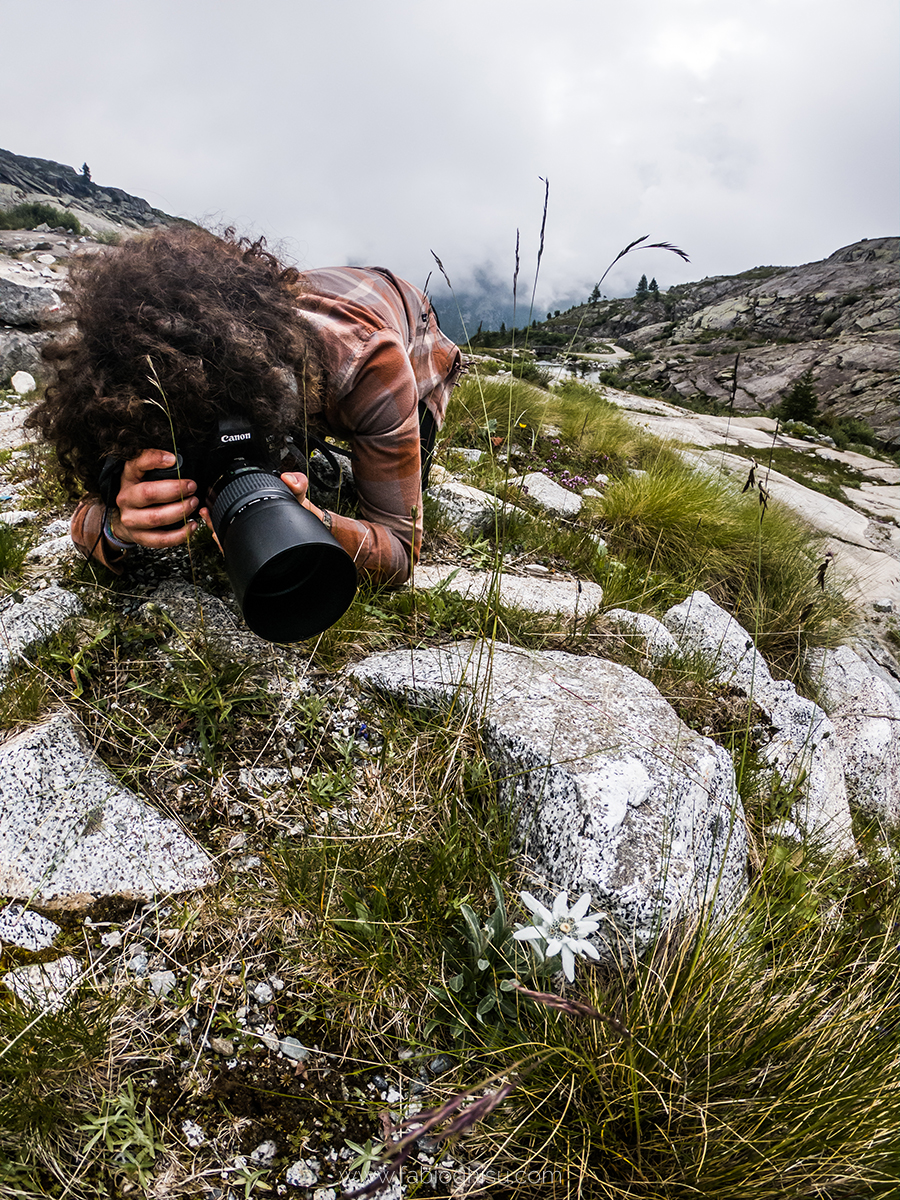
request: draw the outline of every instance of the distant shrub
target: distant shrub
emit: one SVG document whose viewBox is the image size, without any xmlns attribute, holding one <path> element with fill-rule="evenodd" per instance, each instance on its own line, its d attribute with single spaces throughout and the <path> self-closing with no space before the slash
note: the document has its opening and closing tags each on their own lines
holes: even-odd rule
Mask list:
<svg viewBox="0 0 900 1200">
<path fill-rule="evenodd" d="M 79 236 L 84 230 L 75 216 L 62 210 L 40 202 L 25 202 L 0 212 L 0 229 L 34 229 L 37 225 L 46 224 L 51 228 L 64 227 Z"/>
</svg>

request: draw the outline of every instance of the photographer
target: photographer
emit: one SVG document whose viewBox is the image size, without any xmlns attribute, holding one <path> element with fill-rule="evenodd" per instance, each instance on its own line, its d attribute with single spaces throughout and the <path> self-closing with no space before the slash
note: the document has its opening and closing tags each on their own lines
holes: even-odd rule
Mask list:
<svg viewBox="0 0 900 1200">
<path fill-rule="evenodd" d="M 406 580 L 419 551 L 422 532 L 422 438 L 432 443 L 460 369 L 460 350 L 441 333 L 428 300 L 418 289 L 380 268 L 333 268 L 300 273 L 284 266 L 258 242 L 178 226 L 133 239 L 75 263 L 70 276 L 69 297 L 77 331 L 45 352 L 55 367 L 55 379 L 28 421 L 56 449 L 61 479 L 73 496 L 87 490 L 72 519 L 72 539 L 82 552 L 119 573 L 134 545 L 160 549 L 182 544 L 208 515 L 192 478 L 146 479 L 147 472 L 173 467 L 180 444 L 200 445 L 223 416 L 239 416 L 260 432 L 285 470 L 281 477 L 298 502 L 321 519 L 364 576 L 396 587 Z M 348 440 L 361 520 L 328 513 L 309 501 L 302 455 L 290 457 L 312 435 Z M 101 501 L 104 464 L 118 464 L 113 500 Z"/>
</svg>

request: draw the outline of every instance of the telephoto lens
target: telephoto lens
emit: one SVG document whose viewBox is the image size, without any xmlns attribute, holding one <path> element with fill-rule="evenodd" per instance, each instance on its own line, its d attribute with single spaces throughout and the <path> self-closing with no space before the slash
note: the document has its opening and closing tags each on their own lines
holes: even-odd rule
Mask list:
<svg viewBox="0 0 900 1200">
<path fill-rule="evenodd" d="M 226 569 L 247 626 L 261 637 L 272 642 L 292 642 L 314 636 L 334 624 L 351 604 L 357 588 L 357 571 L 353 561 L 319 519 L 299 503 L 281 479 L 242 459 L 238 459 L 208 490 L 207 499 L 212 525 L 224 552 Z"/>
</svg>

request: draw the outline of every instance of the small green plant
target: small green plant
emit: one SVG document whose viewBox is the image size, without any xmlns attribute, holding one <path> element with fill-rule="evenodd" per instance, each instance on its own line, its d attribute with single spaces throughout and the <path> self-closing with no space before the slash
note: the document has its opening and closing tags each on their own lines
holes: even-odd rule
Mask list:
<svg viewBox="0 0 900 1200">
<path fill-rule="evenodd" d="M 508 918 L 502 885 L 496 875 L 491 873 L 490 880 L 495 902 L 495 908 L 483 923 L 468 903 L 458 905 L 462 922 L 447 947 L 447 963 L 459 969 L 446 980 L 445 986 L 429 985 L 428 991 L 439 1003 L 438 1015 L 426 1026 L 425 1037 L 442 1024 L 448 1025 L 454 1038 L 461 1039 L 471 1030 L 473 1021 L 485 1025 L 515 1022 L 519 1015 L 519 1004 L 514 994 L 519 973 L 530 973 L 530 960 L 513 937 L 513 930 Z"/>
<path fill-rule="evenodd" d="M 98 1150 L 105 1153 L 108 1167 L 115 1172 L 135 1176 L 143 1188 L 149 1184 L 157 1154 L 165 1149 L 165 1145 L 159 1136 L 148 1100 L 144 1102 L 142 1111 L 131 1079 L 127 1079 L 123 1089 L 115 1096 L 104 1095 L 100 1112 L 79 1125 L 79 1129 L 90 1136 L 83 1152 L 86 1158 Z"/>
<path fill-rule="evenodd" d="M 43 223 L 52 228 L 62 227 L 67 229 L 76 235 L 81 235 L 83 231 L 81 224 L 74 215 L 47 204 L 33 201 L 20 203 L 6 210 L 0 210 L 0 229 L 33 229 Z"/>
<path fill-rule="evenodd" d="M 15 526 L 5 523 L 0 523 L 0 579 L 7 580 L 14 580 L 20 576 L 25 560 L 33 542 L 33 536 L 27 527 Z"/>
</svg>

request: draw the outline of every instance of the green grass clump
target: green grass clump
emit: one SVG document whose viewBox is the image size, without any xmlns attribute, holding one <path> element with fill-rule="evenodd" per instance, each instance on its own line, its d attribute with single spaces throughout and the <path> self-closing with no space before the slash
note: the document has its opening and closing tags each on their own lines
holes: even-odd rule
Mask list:
<svg viewBox="0 0 900 1200">
<path fill-rule="evenodd" d="M 775 671 L 792 671 L 800 639 L 809 639 L 822 644 L 835 644 L 851 619 L 851 606 L 837 592 L 817 586 L 820 538 L 794 514 L 771 501 L 764 512 L 753 491 L 743 497 L 735 486 L 672 461 L 642 475 L 628 476 L 610 487 L 603 498 L 603 517 L 611 550 L 629 560 L 636 557 L 650 569 L 666 575 L 686 592 L 699 587 L 728 609 L 755 638 L 758 648 Z"/>
<path fill-rule="evenodd" d="M 81 235 L 83 231 L 81 224 L 75 216 L 53 206 L 39 202 L 23 202 L 8 209 L 0 211 L 0 229 L 32 229 L 41 224 L 46 224 L 51 228 L 64 227 L 76 235 Z"/>
<path fill-rule="evenodd" d="M 622 1024 L 627 1036 L 608 1024 L 549 1013 L 506 1051 L 505 1062 L 528 1055 L 540 1062 L 490 1124 L 472 1137 L 468 1150 L 488 1159 L 497 1173 L 526 1168 L 537 1179 L 556 1168 L 563 1177 L 558 1192 L 537 1185 L 514 1191 L 520 1197 L 583 1195 L 606 1200 L 700 1196 L 722 1200 L 808 1195 L 855 1197 L 890 1194 L 896 1177 L 900 1117 L 898 951 L 892 923 L 900 914 L 896 879 L 883 879 L 880 888 L 881 919 L 868 928 L 851 914 L 811 920 L 790 909 L 782 913 L 759 891 L 726 924 L 669 930 L 645 959 L 635 960 L 626 944 L 618 947 L 619 964 L 584 971 L 579 997 Z"/>
</svg>

